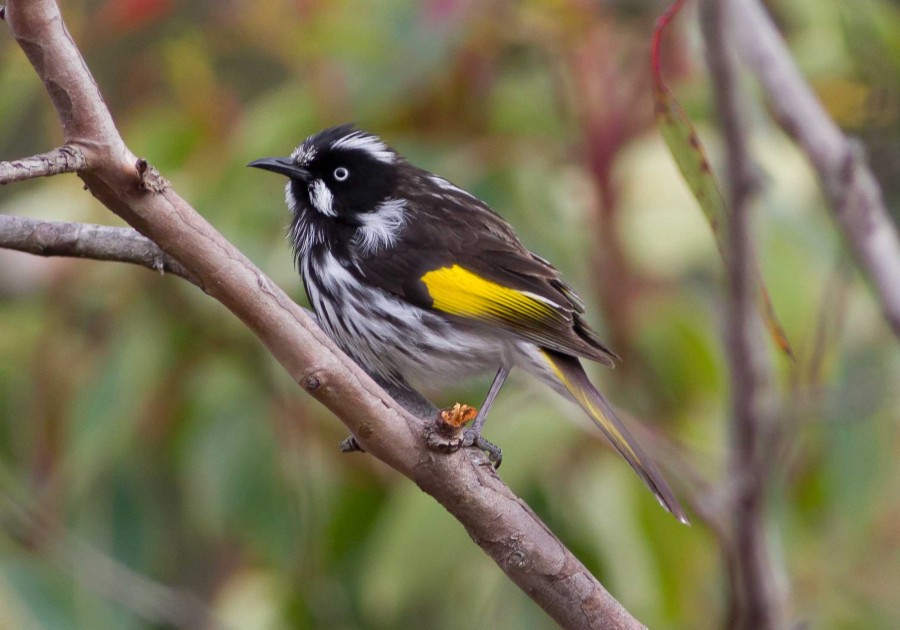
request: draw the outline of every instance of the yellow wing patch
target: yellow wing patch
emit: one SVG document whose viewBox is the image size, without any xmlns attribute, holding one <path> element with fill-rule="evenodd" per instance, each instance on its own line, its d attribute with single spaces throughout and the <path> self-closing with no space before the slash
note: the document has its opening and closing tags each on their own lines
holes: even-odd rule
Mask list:
<svg viewBox="0 0 900 630">
<path fill-rule="evenodd" d="M 497 319 L 520 322 L 522 318 L 538 321 L 554 318 L 557 314 L 549 304 L 516 290 L 508 288 L 484 278 L 458 265 L 454 265 L 427 272 L 421 279 L 425 284 L 432 299 L 434 308 L 458 316 L 488 319 Z"/>
</svg>

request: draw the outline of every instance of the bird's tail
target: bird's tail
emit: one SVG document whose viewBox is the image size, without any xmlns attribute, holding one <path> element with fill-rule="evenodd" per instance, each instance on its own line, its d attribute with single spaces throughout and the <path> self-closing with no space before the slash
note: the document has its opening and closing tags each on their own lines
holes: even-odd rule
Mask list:
<svg viewBox="0 0 900 630">
<path fill-rule="evenodd" d="M 683 523 L 689 524 L 688 518 L 667 483 L 616 415 L 611 406 L 590 381 L 577 358 L 542 348 L 541 351 L 555 376 L 593 420 L 616 449 L 643 480 L 663 507 Z"/>
</svg>

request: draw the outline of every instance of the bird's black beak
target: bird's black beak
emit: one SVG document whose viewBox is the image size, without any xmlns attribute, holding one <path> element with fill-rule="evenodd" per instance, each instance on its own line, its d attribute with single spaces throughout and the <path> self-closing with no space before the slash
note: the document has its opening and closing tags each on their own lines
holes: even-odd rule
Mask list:
<svg viewBox="0 0 900 630">
<path fill-rule="evenodd" d="M 311 175 L 308 170 L 298 167 L 291 158 L 284 157 L 272 157 L 255 160 L 246 166 L 258 168 L 282 174 L 293 179 L 298 179 L 304 181 L 309 181 Z"/>
</svg>

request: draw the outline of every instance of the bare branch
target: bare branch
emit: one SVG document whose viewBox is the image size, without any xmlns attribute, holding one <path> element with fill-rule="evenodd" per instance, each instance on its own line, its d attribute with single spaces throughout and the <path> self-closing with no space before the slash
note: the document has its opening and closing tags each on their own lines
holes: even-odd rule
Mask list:
<svg viewBox="0 0 900 630">
<path fill-rule="evenodd" d="M 900 243 L 896 228 L 886 210 L 880 189 L 866 162 L 858 144 L 845 137 L 828 115 L 798 70 L 783 39 L 758 0 L 736 0 L 734 4 L 735 24 L 732 35 L 744 61 L 763 86 L 778 122 L 805 152 L 817 173 L 836 220 L 857 262 L 869 279 L 880 303 L 885 318 L 896 336 L 900 337 Z"/>
<path fill-rule="evenodd" d="M 86 159 L 79 147 L 67 145 L 46 153 L 7 162 L 0 162 L 0 185 L 41 177 L 76 172 L 86 167 Z"/>
<path fill-rule="evenodd" d="M 164 252 L 154 243 L 131 228 L 53 221 L 46 221 L 8 215 L 0 215 L 0 247 L 43 256 L 65 256 L 108 261 L 117 261 L 140 265 L 161 273 L 173 273 L 202 288 L 195 276 L 179 262 Z"/>
<path fill-rule="evenodd" d="M 642 627 L 603 587 L 520 499 L 505 486 L 482 453 L 467 450 L 450 455 L 437 454 L 424 447 L 423 428 L 426 420 L 403 409 L 363 371 L 337 349 L 304 312 L 157 176 L 147 185 L 147 173 L 121 139 L 90 72 L 65 27 L 53 0 L 10 0 L 6 17 L 16 38 L 46 85 L 62 124 L 67 142 L 82 149 L 91 167 L 78 172 L 94 196 L 191 271 L 207 293 L 221 302 L 248 326 L 296 381 L 338 416 L 367 451 L 410 478 L 447 508 L 508 576 L 565 628 L 637 628 Z"/>
<path fill-rule="evenodd" d="M 705 0 L 701 5 L 701 22 L 706 48 L 706 55 L 725 139 L 729 201 L 727 262 L 728 294 L 726 331 L 731 389 L 732 440 L 729 466 L 731 521 L 730 534 L 722 540 L 730 581 L 730 607 L 728 627 L 743 630 L 776 630 L 785 627 L 785 600 L 767 541 L 765 512 L 774 416 L 772 406 L 771 377 L 762 342 L 763 328 L 757 313 L 755 260 L 751 224 L 752 197 L 758 186 L 756 170 L 749 156 L 748 129 L 742 106 L 746 102 L 741 90 L 736 61 L 728 45 L 728 26 L 732 17 L 733 0 Z"/>
</svg>

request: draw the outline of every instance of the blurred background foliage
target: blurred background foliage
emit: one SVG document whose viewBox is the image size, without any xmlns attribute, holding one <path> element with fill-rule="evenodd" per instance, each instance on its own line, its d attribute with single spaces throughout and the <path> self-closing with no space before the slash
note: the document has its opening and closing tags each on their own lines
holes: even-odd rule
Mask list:
<svg viewBox="0 0 900 630">
<path fill-rule="evenodd" d="M 378 133 L 412 160 L 485 198 L 516 226 L 527 245 L 556 263 L 587 298 L 594 323 L 626 361 L 618 370 L 593 373 L 619 407 L 685 446 L 692 465 L 715 486 L 722 477 L 727 441 L 727 374 L 721 343 L 722 273 L 711 235 L 653 126 L 648 54 L 651 26 L 666 4 L 655 0 L 439 0 L 339 1 L 66 0 L 62 11 L 131 149 L 153 162 L 212 223 L 301 303 L 305 298 L 282 233 L 287 220 L 279 180 L 244 168 L 251 159 L 287 153 L 309 133 L 348 120 Z M 117 578 L 108 561 L 202 599 L 235 628 L 551 628 L 548 618 L 511 584 L 434 500 L 369 456 L 338 454 L 343 425 L 296 387 L 241 324 L 186 282 L 124 265 L 0 253 L 0 628 L 148 628 L 165 626 L 133 601 L 154 591 Z M 805 161 L 757 107 L 754 144 L 766 181 L 758 221 L 761 267 L 799 361 L 792 366 L 773 351 L 783 414 L 771 515 L 797 618 L 816 628 L 900 627 L 900 404 L 900 352 L 862 280 L 851 267 Z M 721 624 L 725 586 L 716 538 L 701 522 L 685 529 L 663 512 L 624 463 L 609 452 L 573 407 L 519 373 L 499 400 L 487 434 L 504 448 L 503 476 L 638 619 L 656 628 L 712 628 Z M 894 212 L 900 199 L 900 2 L 885 0 L 783 0 L 769 2 L 803 69 L 838 122 L 864 142 Z M 0 31 L 0 155 L 5 160 L 47 150 L 61 143 L 61 131 L 43 88 L 5 28 Z M 117 223 L 70 175 L 0 189 L 0 212 L 73 221 Z M 716 157 L 711 98 L 690 10 L 666 38 L 666 75 Z M 481 401 L 487 381 L 428 394 L 439 404 Z M 702 492 L 675 470 L 681 494 Z"/>
</svg>

